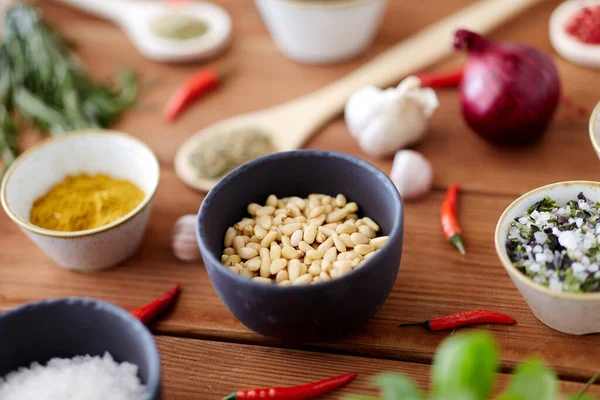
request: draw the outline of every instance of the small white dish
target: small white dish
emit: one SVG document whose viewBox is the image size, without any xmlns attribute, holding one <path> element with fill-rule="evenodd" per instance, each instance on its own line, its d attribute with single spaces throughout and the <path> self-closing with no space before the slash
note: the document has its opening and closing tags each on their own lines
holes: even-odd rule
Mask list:
<svg viewBox="0 0 600 400">
<path fill-rule="evenodd" d="M 388 0 L 321 0 L 255 0 L 256 5 L 273 39 L 282 52 L 289 58 L 299 63 L 330 63 L 345 60 L 356 56 L 365 51 L 372 42 L 379 26 Z"/>
<path fill-rule="evenodd" d="M 153 198 L 158 186 L 160 170 L 157 158 L 148 146 L 134 137 L 113 131 L 93 130 L 56 138 L 51 138 L 24 152 L 11 166 L 5 174 L 0 191 L 0 199 L 5 212 L 38 247 L 60 266 L 67 269 L 86 272 L 106 269 L 116 265 L 133 255 L 141 243 L 150 214 Z M 105 174 L 114 178 L 130 180 L 146 193 L 143 201 L 126 216 L 110 224 L 94 229 L 72 232 L 55 231 L 41 228 L 28 221 L 33 202 L 45 194 L 68 175 L 74 175 L 79 173 Z"/>
<path fill-rule="evenodd" d="M 598 102 L 591 114 L 589 124 L 589 130 L 590 140 L 595 151 L 598 157 L 600 158 L 600 136 L 599 138 L 600 132 L 600 102 Z"/>
<path fill-rule="evenodd" d="M 565 181 L 543 186 L 524 194 L 507 207 L 498 222 L 495 233 L 495 244 L 497 253 L 505 269 L 535 316 L 543 323 L 551 328 L 561 332 L 576 335 L 580 335 L 600 332 L 600 293 L 571 293 L 552 290 L 540 284 L 536 283 L 516 268 L 510 260 L 505 245 L 511 221 L 516 217 L 525 214 L 530 206 L 548 196 L 563 204 L 569 200 L 576 199 L 579 193 L 583 192 L 586 197 L 595 201 L 600 201 L 600 183 L 588 181 Z"/>
<path fill-rule="evenodd" d="M 600 5 L 600 0 L 568 0 L 561 3 L 553 12 L 550 18 L 549 27 L 549 34 L 550 40 L 554 48 L 560 56 L 573 63 L 592 68 L 600 68 L 600 45 L 596 45 L 586 44 L 576 39 L 566 32 L 565 28 L 573 16 L 584 7 L 596 6 Z"/>
<path fill-rule="evenodd" d="M 184 62 L 195 61 L 209 58 L 224 50 L 229 43 L 232 29 L 232 23 L 229 14 L 221 7 L 209 2 L 187 1 L 175 2 L 155 1 L 109 0 L 59 0 L 61 2 L 104 18 L 111 20 L 122 28 L 139 51 L 146 57 L 155 61 L 164 62 Z M 157 18 L 169 14 L 183 14 L 195 17 L 205 23 L 208 28 L 207 32 L 198 38 L 179 40 L 166 39 L 158 36 L 152 31 L 151 25 Z"/>
</svg>

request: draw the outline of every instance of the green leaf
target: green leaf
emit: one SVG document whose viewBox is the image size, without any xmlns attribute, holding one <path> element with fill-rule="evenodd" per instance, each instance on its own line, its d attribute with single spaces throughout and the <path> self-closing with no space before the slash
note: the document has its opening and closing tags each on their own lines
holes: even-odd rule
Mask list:
<svg viewBox="0 0 600 400">
<path fill-rule="evenodd" d="M 409 378 L 400 374 L 388 373 L 377 375 L 373 380 L 373 384 L 379 388 L 383 400 L 423 400 L 424 398 L 416 384 Z"/>
<path fill-rule="evenodd" d="M 547 400 L 555 400 L 558 395 L 558 382 L 555 374 L 540 361 L 532 359 L 518 366 L 513 373 L 508 386 L 497 400 L 528 400 L 532 399 Z"/>
<path fill-rule="evenodd" d="M 488 396 L 492 389 L 498 364 L 497 347 L 491 335 L 481 331 L 470 332 L 457 334 L 447 339 L 440 345 L 434 358 L 432 370 L 432 386 L 434 395 L 443 398 L 443 396 L 455 393 L 472 393 L 474 400 L 483 400 Z"/>
</svg>

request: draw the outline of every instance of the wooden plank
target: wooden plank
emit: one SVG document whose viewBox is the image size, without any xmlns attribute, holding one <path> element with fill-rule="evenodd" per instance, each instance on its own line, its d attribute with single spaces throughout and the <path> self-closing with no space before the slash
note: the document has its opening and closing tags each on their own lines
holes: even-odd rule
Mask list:
<svg viewBox="0 0 600 400">
<path fill-rule="evenodd" d="M 463 195 L 460 216 L 465 232 L 468 255 L 464 258 L 446 242 L 439 229 L 438 212 L 443 193 L 438 191 L 419 202 L 406 204 L 405 239 L 402 264 L 394 290 L 378 314 L 357 334 L 327 343 L 314 344 L 321 349 L 332 349 L 381 357 L 428 362 L 437 346 L 450 332 L 430 333 L 418 328 L 398 328 L 397 324 L 469 309 L 490 308 L 509 313 L 520 322 L 514 327 L 489 327 L 502 345 L 504 365 L 510 366 L 531 354 L 540 354 L 562 374 L 584 379 L 600 369 L 600 334 L 577 337 L 558 333 L 540 323 L 529 310 L 497 259 L 493 244 L 493 233 L 496 220 L 512 199 L 508 197 L 468 194 Z M 0 307 L 5 308 L 32 300 L 58 296 L 79 295 L 98 297 L 131 309 L 147 302 L 176 282 L 183 283 L 184 292 L 174 312 L 154 327 L 157 331 L 164 334 L 268 344 L 282 346 L 279 342 L 266 339 L 248 330 L 229 313 L 218 298 L 203 267 L 178 263 L 170 253 L 169 244 L 172 225 L 180 213 L 195 212 L 201 199 L 193 191 L 180 188 L 181 184 L 166 169 L 143 247 L 129 263 L 112 270 L 96 274 L 78 274 L 63 270 L 51 264 L 4 215 L 0 217 L 0 232 L 3 248 L 0 258 Z"/>
<path fill-rule="evenodd" d="M 421 364 L 357 357 L 290 350 L 186 339 L 178 339 L 158 336 L 157 340 L 162 357 L 164 390 L 165 397 L 169 399 L 191 399 L 216 400 L 236 390 L 259 387 L 288 386 L 301 384 L 353 371 L 358 373 L 357 377 L 344 387 L 330 394 L 319 397 L 319 399 L 338 399 L 351 394 L 376 394 L 376 390 L 371 386 L 370 381 L 373 375 L 384 372 L 396 372 L 410 377 L 424 390 L 428 390 L 429 380 L 429 366 Z M 576 393 L 583 387 L 582 383 L 560 381 L 560 389 L 567 393 Z M 496 385 L 496 393 L 507 385 L 508 375 L 498 374 Z M 589 394 L 600 394 L 600 386 L 594 384 L 590 389 Z"/>
<path fill-rule="evenodd" d="M 376 42 L 366 54 L 350 62 L 321 67 L 294 64 L 278 52 L 266 31 L 252 2 L 221 0 L 221 4 L 230 12 L 235 23 L 234 41 L 230 50 L 216 62 L 234 68 L 235 72 L 225 85 L 196 104 L 172 126 L 162 120 L 160 110 L 173 89 L 199 65 L 173 65 L 153 63 L 141 57 L 118 29 L 106 22 L 84 17 L 80 13 L 52 4 L 45 5 L 46 14 L 51 21 L 73 21 L 68 24 L 60 24 L 61 30 L 78 42 L 78 52 L 98 76 L 106 76 L 119 65 L 131 66 L 145 79 L 160 78 L 160 85 L 143 95 L 143 109 L 129 112 L 116 127 L 141 137 L 155 150 L 163 164 L 171 164 L 178 146 L 191 134 L 212 123 L 233 115 L 274 105 L 313 91 L 342 76 L 388 47 L 436 20 L 467 4 L 467 0 L 444 1 L 434 7 L 424 7 L 418 2 L 391 2 L 384 24 Z M 489 193 L 519 194 L 543 184 L 570 179 L 598 179 L 600 166 L 587 137 L 587 117 L 580 117 L 574 121 L 568 121 L 563 111 L 559 112 L 546 137 L 536 145 L 523 149 L 502 149 L 490 146 L 471 132 L 461 117 L 457 93 L 454 89 L 439 91 L 441 106 L 433 117 L 429 138 L 416 148 L 430 159 L 435 169 L 435 186 L 444 187 L 455 181 L 461 182 L 467 190 Z M 560 0 L 545 2 L 502 28 L 492 36 L 496 39 L 526 42 L 552 53 L 547 33 L 547 19 Z M 554 55 L 562 76 L 564 93 L 591 110 L 598 99 L 595 82 L 596 72 L 569 64 Z M 350 137 L 342 118 L 337 118 L 308 143 L 306 147 L 338 150 L 369 160 L 386 172 L 391 171 L 391 159 L 380 160 L 367 157 Z M 439 64 L 438 68 L 462 62 L 462 55 Z M 493 176 L 494 184 L 490 186 L 489 179 Z"/>
</svg>

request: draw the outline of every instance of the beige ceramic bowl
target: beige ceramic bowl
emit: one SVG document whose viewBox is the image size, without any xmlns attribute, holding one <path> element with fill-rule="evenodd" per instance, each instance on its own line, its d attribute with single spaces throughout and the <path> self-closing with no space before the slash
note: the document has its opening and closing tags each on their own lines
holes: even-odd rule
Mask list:
<svg viewBox="0 0 600 400">
<path fill-rule="evenodd" d="M 595 201 L 600 201 L 600 183 L 587 181 L 569 181 L 556 183 L 538 188 L 527 193 L 515 200 L 504 212 L 500 218 L 495 231 L 495 244 L 497 253 L 502 263 L 509 275 L 533 313 L 541 322 L 554 329 L 565 333 L 577 335 L 600 332 L 600 293 L 570 293 L 551 290 L 535 282 L 518 270 L 509 259 L 505 246 L 511 221 L 516 217 L 525 214 L 530 206 L 548 196 L 563 204 L 570 200 L 577 198 L 578 193 L 583 192 L 585 196 Z"/>
<path fill-rule="evenodd" d="M 159 182 L 159 165 L 156 157 L 149 147 L 135 137 L 112 131 L 93 130 L 47 140 L 23 153 L 11 166 L 4 177 L 0 191 L 1 203 L 7 214 L 32 241 L 55 262 L 64 268 L 80 271 L 92 271 L 105 269 L 117 265 L 132 255 L 140 245 L 150 214 L 151 204 Z M 82 173 L 105 174 L 118 179 L 130 180 L 146 193 L 145 198 L 135 209 L 122 218 L 108 225 L 94 229 L 74 232 L 61 232 L 41 228 L 30 223 L 29 217 L 33 202 L 67 176 Z"/>
</svg>

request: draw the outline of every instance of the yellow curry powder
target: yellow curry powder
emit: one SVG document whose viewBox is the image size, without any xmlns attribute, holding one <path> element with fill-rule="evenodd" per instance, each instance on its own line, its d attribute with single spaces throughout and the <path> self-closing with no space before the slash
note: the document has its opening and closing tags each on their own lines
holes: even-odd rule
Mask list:
<svg viewBox="0 0 600 400">
<path fill-rule="evenodd" d="M 109 224 L 123 217 L 137 207 L 142 201 L 145 196 L 144 192 L 134 184 L 126 180 L 117 180 L 102 174 L 93 176 L 85 174 L 80 174 L 76 176 L 68 176 L 61 182 L 56 185 L 45 195 L 39 198 L 34 202 L 30 216 L 30 222 L 42 228 L 59 231 L 78 231 L 92 229 Z"/>
</svg>

